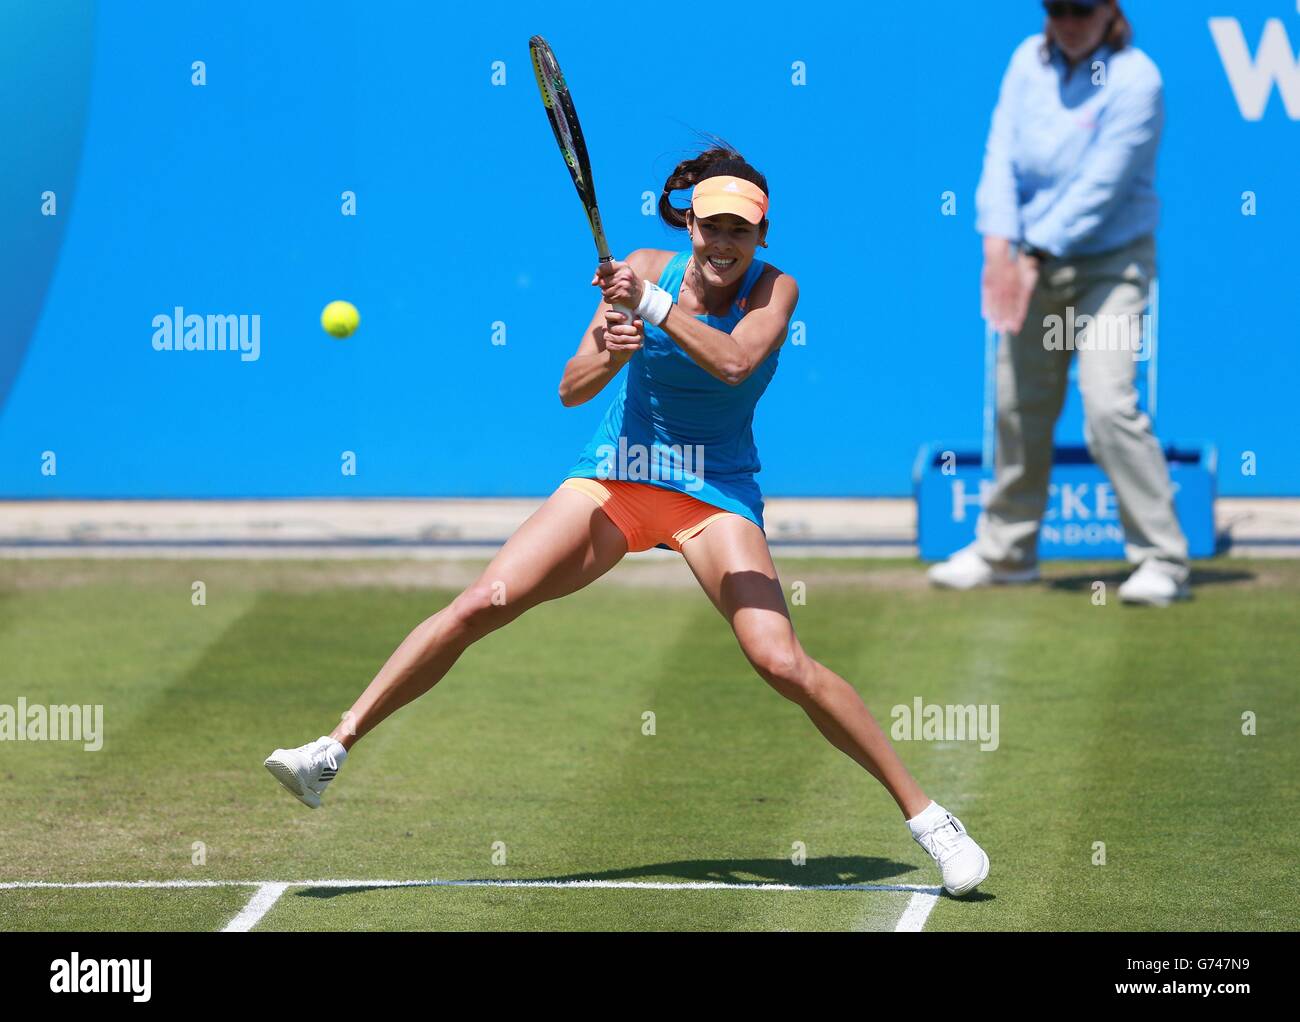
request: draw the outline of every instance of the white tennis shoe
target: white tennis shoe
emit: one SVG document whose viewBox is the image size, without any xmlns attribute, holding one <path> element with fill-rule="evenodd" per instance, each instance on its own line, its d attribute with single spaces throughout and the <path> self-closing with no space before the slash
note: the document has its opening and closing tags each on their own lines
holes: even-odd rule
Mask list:
<svg viewBox="0 0 1300 1022">
<path fill-rule="evenodd" d="M 317 740 L 295 749 L 277 749 L 264 761 L 264 765 L 284 787 L 309 807 L 316 808 L 321 805 L 321 795 L 347 757 L 347 750 L 334 739 L 323 736 Z"/>
<path fill-rule="evenodd" d="M 927 572 L 928 579 L 935 587 L 964 590 L 999 584 L 1019 584 L 1037 581 L 1040 576 L 1038 566 L 1015 570 L 999 569 L 987 561 L 969 546 L 956 552 L 947 560 L 934 565 Z"/>
<path fill-rule="evenodd" d="M 960 896 L 971 892 L 988 877 L 990 860 L 983 850 L 968 834 L 961 821 L 932 800 L 928 807 L 920 814 L 907 822 L 913 837 L 935 860 L 940 868 L 944 887 L 952 896 Z"/>
<path fill-rule="evenodd" d="M 1122 602 L 1158 606 L 1167 606 L 1174 601 L 1191 598 L 1189 583 L 1190 571 L 1187 567 L 1166 562 L 1161 562 L 1154 558 L 1145 559 L 1128 579 L 1119 586 L 1118 593 Z"/>
</svg>

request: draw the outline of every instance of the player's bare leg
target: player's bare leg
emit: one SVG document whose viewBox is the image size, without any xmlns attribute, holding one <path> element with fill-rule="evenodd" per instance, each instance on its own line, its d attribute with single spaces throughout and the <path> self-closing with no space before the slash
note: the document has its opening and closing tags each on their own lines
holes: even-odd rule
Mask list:
<svg viewBox="0 0 1300 1022">
<path fill-rule="evenodd" d="M 887 789 L 907 819 L 922 811 L 930 801 L 903 763 L 856 690 L 840 676 L 806 654 L 797 639 L 764 535 L 754 524 L 736 515 L 714 521 L 703 532 L 683 543 L 683 554 L 707 595 L 733 628 L 745 656 L 763 678 L 781 694 L 801 707 L 830 743 L 860 764 Z"/>
<path fill-rule="evenodd" d="M 561 487 L 510 537 L 478 579 L 447 606 L 418 625 L 397 648 L 331 735 L 347 749 L 385 718 L 435 685 L 472 643 L 513 620 L 535 605 L 579 590 L 612 568 L 626 554 L 626 542 L 620 530 L 583 493 Z"/>
<path fill-rule="evenodd" d="M 284 788 L 309 807 L 320 807 L 323 790 L 331 782 L 357 740 L 398 709 L 434 686 L 473 642 L 521 615 L 528 608 L 580 589 L 613 567 L 626 552 L 626 542 L 620 530 L 583 493 L 561 487 L 514 533 L 475 583 L 468 587 L 447 606 L 418 625 L 397 648 L 332 732 L 298 748 L 275 750 L 263 763 Z"/>
<path fill-rule="evenodd" d="M 955 895 L 968 894 L 989 875 L 989 859 L 957 819 L 928 797 L 907 770 L 859 695 L 848 682 L 806 654 L 796 636 L 763 532 L 750 521 L 734 515 L 719 519 L 683 545 L 683 553 L 708 596 L 732 626 L 743 651 L 758 673 L 782 695 L 799 705 L 828 740 L 860 764 L 885 787 L 902 812 L 912 836 L 938 863 L 946 890 Z"/>
</svg>

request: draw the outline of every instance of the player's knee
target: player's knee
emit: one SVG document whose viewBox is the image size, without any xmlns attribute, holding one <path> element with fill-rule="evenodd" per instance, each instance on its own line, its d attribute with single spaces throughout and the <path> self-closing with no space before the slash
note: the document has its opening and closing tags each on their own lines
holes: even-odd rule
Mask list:
<svg viewBox="0 0 1300 1022">
<path fill-rule="evenodd" d="M 457 596 L 448 609 L 451 626 L 466 638 L 474 639 L 484 635 L 508 621 L 511 615 L 506 611 L 509 606 L 508 591 L 503 583 L 480 581 L 468 587 Z"/>
<path fill-rule="evenodd" d="M 807 670 L 807 659 L 794 641 L 787 639 L 761 639 L 750 642 L 746 648 L 746 655 L 760 676 L 787 698 L 798 700 L 810 696 L 811 672 Z"/>
</svg>

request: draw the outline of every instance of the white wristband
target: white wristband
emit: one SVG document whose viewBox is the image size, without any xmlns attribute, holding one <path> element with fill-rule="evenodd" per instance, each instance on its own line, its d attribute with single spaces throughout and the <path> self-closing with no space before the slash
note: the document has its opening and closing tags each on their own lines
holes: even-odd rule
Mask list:
<svg viewBox="0 0 1300 1022">
<path fill-rule="evenodd" d="M 650 281 L 644 281 L 643 293 L 636 309 L 636 315 L 656 326 L 660 326 L 666 318 L 673 304 L 671 294 Z"/>
</svg>

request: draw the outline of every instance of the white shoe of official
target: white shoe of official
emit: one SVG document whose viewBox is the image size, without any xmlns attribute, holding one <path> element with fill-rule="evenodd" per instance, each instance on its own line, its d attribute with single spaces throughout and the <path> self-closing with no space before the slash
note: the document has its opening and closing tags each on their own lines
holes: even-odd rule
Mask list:
<svg viewBox="0 0 1300 1022">
<path fill-rule="evenodd" d="M 940 868 L 944 887 L 952 896 L 960 896 L 971 892 L 988 877 L 990 860 L 983 850 L 968 834 L 961 821 L 932 800 L 926 810 L 907 822 L 913 837 L 935 860 Z"/>
<path fill-rule="evenodd" d="M 283 786 L 305 804 L 315 809 L 320 806 L 322 793 L 347 757 L 347 750 L 334 739 L 323 736 L 317 740 L 295 749 L 277 749 L 264 761 L 264 765 Z"/>
<path fill-rule="evenodd" d="M 1019 584 L 1037 581 L 1040 576 L 1038 566 L 1017 570 L 1003 570 L 995 567 L 978 554 L 969 546 L 956 552 L 947 560 L 934 565 L 926 572 L 931 584 L 938 587 L 963 590 L 998 584 Z"/>
<path fill-rule="evenodd" d="M 1189 599 L 1191 594 L 1188 582 L 1190 571 L 1187 567 L 1166 562 L 1160 562 L 1153 558 L 1145 559 L 1128 579 L 1120 585 L 1118 592 L 1122 602 L 1158 606 L 1167 606 L 1176 600 Z"/>
</svg>

